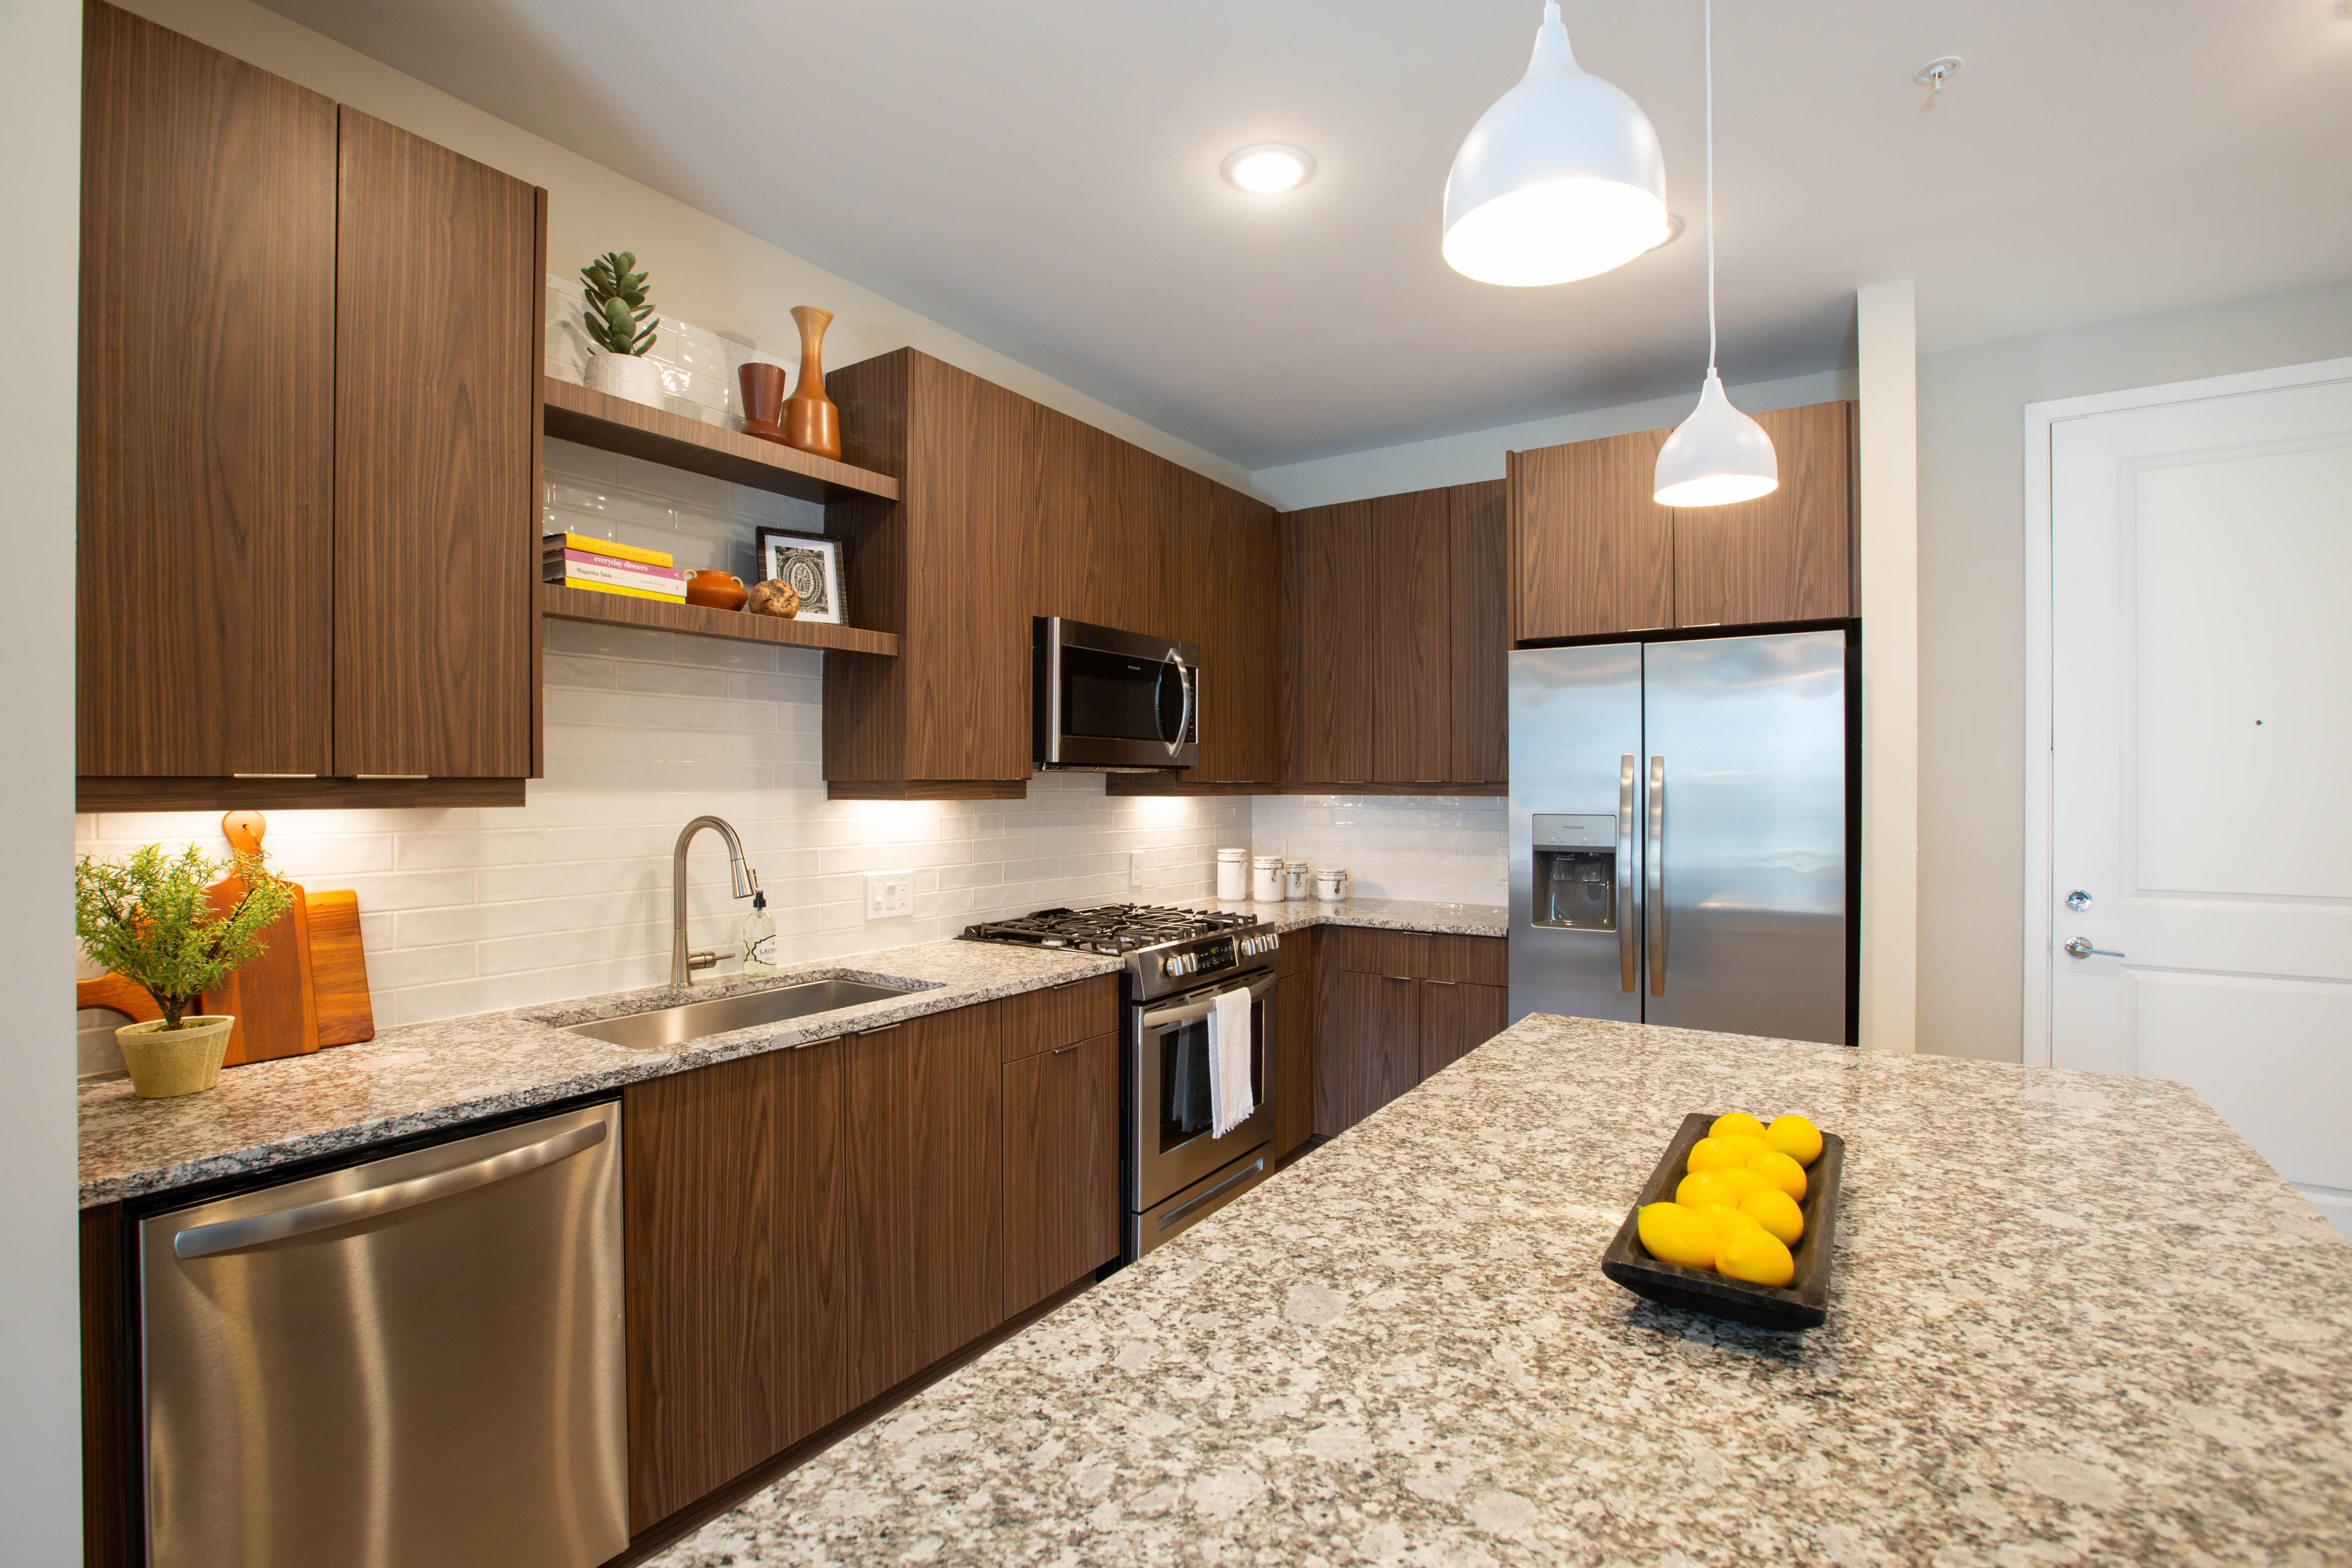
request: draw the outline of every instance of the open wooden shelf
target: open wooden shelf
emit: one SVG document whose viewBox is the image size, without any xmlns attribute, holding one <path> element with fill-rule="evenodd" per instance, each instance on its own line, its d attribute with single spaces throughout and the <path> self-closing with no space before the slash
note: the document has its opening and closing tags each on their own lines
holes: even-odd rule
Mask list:
<svg viewBox="0 0 2352 1568">
<path fill-rule="evenodd" d="M 545 434 L 565 440 L 822 504 L 845 494 L 870 494 L 896 501 L 901 493 L 898 479 L 743 435 L 718 426 L 589 389 L 578 384 L 551 376 L 543 377 Z"/>
<path fill-rule="evenodd" d="M 559 584 L 538 584 L 538 608 L 544 616 L 631 626 L 711 637 L 808 647 L 883 657 L 897 657 L 900 638 L 895 634 L 838 625 L 799 621 L 624 595 L 602 594 Z"/>
</svg>

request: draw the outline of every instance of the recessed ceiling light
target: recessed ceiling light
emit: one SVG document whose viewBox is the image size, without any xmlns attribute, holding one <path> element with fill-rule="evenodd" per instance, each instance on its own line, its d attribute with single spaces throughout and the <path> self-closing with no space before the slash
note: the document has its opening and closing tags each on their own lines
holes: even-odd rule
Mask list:
<svg viewBox="0 0 2352 1568">
<path fill-rule="evenodd" d="M 1221 166 L 1223 177 L 1238 188 L 1256 194 L 1278 194 L 1297 188 L 1312 177 L 1316 165 L 1312 156 L 1303 149 L 1287 144 L 1262 143 L 1244 147 L 1228 155 Z"/>
</svg>

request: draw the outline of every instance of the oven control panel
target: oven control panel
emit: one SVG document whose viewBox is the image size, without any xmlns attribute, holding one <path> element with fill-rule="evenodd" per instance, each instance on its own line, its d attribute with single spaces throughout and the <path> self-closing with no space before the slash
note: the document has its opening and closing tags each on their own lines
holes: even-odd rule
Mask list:
<svg viewBox="0 0 2352 1568">
<path fill-rule="evenodd" d="M 1157 958 L 1156 962 L 1147 959 L 1151 973 L 1167 981 L 1189 979 L 1195 976 L 1211 975 L 1242 967 L 1258 967 L 1278 949 L 1279 937 L 1269 931 L 1248 931 L 1196 940 Z"/>
</svg>

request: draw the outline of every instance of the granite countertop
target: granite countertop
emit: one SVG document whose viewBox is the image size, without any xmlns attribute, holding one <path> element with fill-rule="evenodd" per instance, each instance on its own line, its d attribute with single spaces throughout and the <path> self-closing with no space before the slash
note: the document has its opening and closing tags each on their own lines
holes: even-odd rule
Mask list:
<svg viewBox="0 0 2352 1568">
<path fill-rule="evenodd" d="M 1538 1016 L 1530 1017 L 1357 1127 L 654 1560 L 657 1568 L 800 1563 L 1725 1564 L 1772 1562 L 1996 1568 L 2071 1563 L 2341 1563 L 2352 1559 L 2352 1249 L 2185 1086 Z M 1744 1328 L 1643 1302 L 1600 1274 L 1599 1257 L 1684 1113 L 1801 1110 L 1848 1144 L 1830 1321 L 1802 1335 Z"/>
<path fill-rule="evenodd" d="M 666 986 L 384 1029 L 372 1041 L 224 1071 L 215 1090 L 173 1100 L 141 1101 L 122 1078 L 83 1084 L 79 1089 L 80 1205 L 84 1207 L 249 1172 L 520 1110 L 717 1062 L 1118 970 L 1115 958 L 950 940 L 787 967 L 773 979 L 710 981 L 682 992 Z M 902 996 L 655 1049 L 631 1049 L 562 1032 L 569 1025 L 832 976 L 917 987 Z M 1214 905 L 1255 913 L 1280 931 L 1324 922 L 1503 935 L 1503 910 L 1490 907 L 1362 899 L 1340 904 Z"/>
</svg>

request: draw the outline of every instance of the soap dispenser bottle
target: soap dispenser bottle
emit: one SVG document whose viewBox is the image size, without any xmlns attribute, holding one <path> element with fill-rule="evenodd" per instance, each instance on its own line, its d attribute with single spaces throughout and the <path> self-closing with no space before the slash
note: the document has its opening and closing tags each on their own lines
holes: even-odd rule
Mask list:
<svg viewBox="0 0 2352 1568">
<path fill-rule="evenodd" d="M 767 910 L 764 891 L 754 891 L 751 911 L 747 915 L 743 928 L 743 974 L 751 977 L 772 976 L 775 973 L 775 921 Z"/>
</svg>

